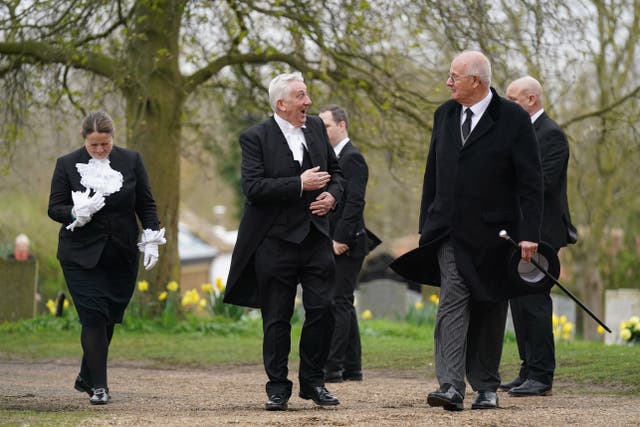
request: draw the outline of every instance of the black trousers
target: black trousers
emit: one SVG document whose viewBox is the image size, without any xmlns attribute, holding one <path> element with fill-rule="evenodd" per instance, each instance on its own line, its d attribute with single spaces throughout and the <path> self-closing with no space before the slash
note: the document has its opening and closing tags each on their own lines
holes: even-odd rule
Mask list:
<svg viewBox="0 0 640 427">
<path fill-rule="evenodd" d="M 361 344 L 356 311 L 354 305 L 354 292 L 356 288 L 358 275 L 364 261 L 364 257 L 354 258 L 344 254 L 335 258 L 336 268 L 333 313 L 335 320 L 335 325 L 328 359 L 326 365 L 327 371 L 338 371 L 348 373 L 356 373 L 361 371 Z"/>
<path fill-rule="evenodd" d="M 552 321 L 553 308 L 550 294 L 537 294 L 519 297 L 510 300 L 510 305 L 521 364 L 519 376 L 524 379 L 534 379 L 548 385 L 552 385 L 555 367 L 555 350 Z"/>
<path fill-rule="evenodd" d="M 292 383 L 288 378 L 288 360 L 291 344 L 291 320 L 298 283 L 302 286 L 302 300 L 305 313 L 305 318 L 301 334 L 299 351 L 300 355 L 299 380 L 301 388 L 324 385 L 323 368 L 327 359 L 334 323 L 331 311 L 335 266 L 330 240 L 312 226 L 310 232 L 300 244 L 293 243 L 267 236 L 255 251 L 255 267 L 259 286 L 263 324 L 263 361 L 268 378 L 266 388 L 267 396 L 276 393 L 284 393 L 287 397 L 291 395 Z"/>
</svg>

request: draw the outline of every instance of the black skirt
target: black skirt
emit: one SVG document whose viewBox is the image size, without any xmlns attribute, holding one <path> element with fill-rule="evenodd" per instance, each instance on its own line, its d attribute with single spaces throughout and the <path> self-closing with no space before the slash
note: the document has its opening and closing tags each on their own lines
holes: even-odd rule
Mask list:
<svg viewBox="0 0 640 427">
<path fill-rule="evenodd" d="M 98 263 L 94 268 L 86 269 L 72 262 L 61 262 L 61 266 L 80 321 L 84 325 L 121 323 L 124 312 L 134 292 L 138 268 L 139 254 L 134 260 L 126 259 L 112 242 L 108 240 Z"/>
</svg>

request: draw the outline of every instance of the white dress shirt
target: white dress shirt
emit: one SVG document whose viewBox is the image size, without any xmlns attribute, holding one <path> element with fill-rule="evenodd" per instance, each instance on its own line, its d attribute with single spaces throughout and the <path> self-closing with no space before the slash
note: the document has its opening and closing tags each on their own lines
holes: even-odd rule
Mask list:
<svg viewBox="0 0 640 427">
<path fill-rule="evenodd" d="M 336 157 L 340 158 L 339 157 L 341 152 L 345 146 L 350 140 L 348 137 L 339 142 L 335 147 L 333 147 Z"/>
<path fill-rule="evenodd" d="M 469 136 L 487 109 L 489 105 L 492 98 L 492 93 L 493 92 L 489 91 L 487 96 L 477 103 L 469 107 L 463 107 L 461 110 L 460 123 L 461 127 L 465 119 L 465 113 L 467 108 L 471 109 L 473 114 L 471 118 L 471 128 Z"/>
<path fill-rule="evenodd" d="M 302 165 L 304 152 L 304 148 L 307 148 L 306 141 L 302 129 L 307 126 L 296 127 L 281 117 L 277 114 L 274 114 L 274 117 L 285 137 L 293 156 L 294 160 L 298 161 L 300 165 Z"/>
</svg>

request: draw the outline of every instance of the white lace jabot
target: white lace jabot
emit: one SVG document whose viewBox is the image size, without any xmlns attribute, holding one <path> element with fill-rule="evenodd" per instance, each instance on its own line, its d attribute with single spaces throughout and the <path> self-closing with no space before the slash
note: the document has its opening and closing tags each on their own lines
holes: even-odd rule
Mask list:
<svg viewBox="0 0 640 427">
<path fill-rule="evenodd" d="M 81 177 L 81 183 L 85 188 L 90 189 L 97 193 L 107 196 L 120 190 L 123 184 L 123 177 L 121 173 L 111 168 L 109 159 L 90 159 L 87 164 L 81 163 L 76 163 L 76 167 Z"/>
</svg>

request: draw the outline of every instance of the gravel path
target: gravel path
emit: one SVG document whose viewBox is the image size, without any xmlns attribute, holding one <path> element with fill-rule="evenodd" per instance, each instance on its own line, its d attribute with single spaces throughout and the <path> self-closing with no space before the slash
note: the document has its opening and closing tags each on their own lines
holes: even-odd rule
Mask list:
<svg viewBox="0 0 640 427">
<path fill-rule="evenodd" d="M 297 398 L 297 383 L 287 412 L 268 412 L 263 409 L 265 375 L 261 366 L 216 367 L 205 369 L 161 369 L 148 367 L 143 364 L 112 361 L 109 372 L 112 401 L 105 406 L 90 406 L 87 395 L 75 391 L 72 386 L 77 370 L 77 362 L 70 360 L 32 362 L 0 359 L 0 425 L 29 425 L 35 418 L 24 415 L 9 414 L 7 410 L 78 413 L 84 417 L 78 425 L 107 426 L 162 426 L 267 425 L 290 426 L 318 425 L 331 426 L 408 426 L 412 425 L 447 426 L 623 426 L 640 425 L 640 397 L 616 396 L 614 390 L 578 388 L 557 383 L 552 397 L 511 398 L 503 392 L 499 394 L 501 409 L 489 411 L 469 410 L 474 394 L 469 391 L 463 412 L 452 413 L 426 406 L 426 394 L 437 387 L 434 378 L 415 377 L 405 372 L 366 370 L 364 381 L 328 385 L 330 390 L 343 402 L 338 407 L 329 409 L 316 407 L 312 402 Z M 297 372 L 290 372 L 290 378 L 297 378 Z"/>
</svg>

